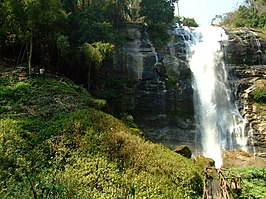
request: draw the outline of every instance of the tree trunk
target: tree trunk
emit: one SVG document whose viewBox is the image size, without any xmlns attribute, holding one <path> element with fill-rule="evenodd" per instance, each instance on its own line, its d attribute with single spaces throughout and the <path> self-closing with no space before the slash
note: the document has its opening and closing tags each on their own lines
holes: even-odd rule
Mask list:
<svg viewBox="0 0 266 199">
<path fill-rule="evenodd" d="M 25 55 L 26 55 L 28 50 L 29 42 L 27 41 L 25 48 L 22 55 L 21 62 L 22 64 L 24 60 L 25 59 Z"/>
<path fill-rule="evenodd" d="M 91 77 L 91 63 L 89 63 L 88 73 L 87 80 L 88 92 L 90 89 L 90 83 L 91 79 L 90 81 Z"/>
<path fill-rule="evenodd" d="M 178 17 L 180 17 L 180 12 L 179 5 L 178 1 L 176 2 L 177 4 Z"/>
<path fill-rule="evenodd" d="M 23 42 L 20 48 L 20 50 L 16 61 L 16 65 L 17 67 L 20 63 L 22 51 L 24 46 L 24 42 Z"/>
<path fill-rule="evenodd" d="M 32 57 L 33 43 L 33 31 L 31 31 L 30 42 L 30 47 L 29 51 L 28 64 L 29 75 L 31 75 L 31 63 Z"/>
</svg>

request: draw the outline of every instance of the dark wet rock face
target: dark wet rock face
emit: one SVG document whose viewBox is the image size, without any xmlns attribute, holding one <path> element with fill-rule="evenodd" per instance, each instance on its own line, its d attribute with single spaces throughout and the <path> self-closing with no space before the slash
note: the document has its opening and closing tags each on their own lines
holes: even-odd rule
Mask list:
<svg viewBox="0 0 266 199">
<path fill-rule="evenodd" d="M 187 144 L 194 153 L 196 126 L 194 119 L 192 76 L 187 60 L 188 46 L 188 42 L 192 36 L 185 30 L 172 31 L 172 38 L 170 42 L 166 42 L 164 46 L 159 48 L 155 48 L 149 38 L 144 26 L 139 24 L 128 24 L 126 28 L 123 30 L 126 40 L 121 47 L 117 49 L 117 61 L 115 78 L 125 78 L 129 82 L 127 86 L 134 86 L 134 94 L 130 88 L 131 94 L 129 95 L 125 94 L 121 95 L 121 104 L 119 105 L 123 112 L 132 114 L 138 126 L 143 130 L 147 137 L 154 141 L 165 144 L 174 149 L 177 145 Z M 236 29 L 232 30 L 226 29 L 226 31 L 229 36 L 229 42 L 224 46 L 225 61 L 230 73 L 230 79 L 237 103 L 242 115 L 247 121 L 246 130 L 248 136 L 248 131 L 253 130 L 254 139 L 250 141 L 250 145 L 255 144 L 258 153 L 262 155 L 265 151 L 266 145 L 266 134 L 265 107 L 255 103 L 252 99 L 252 91 L 256 88 L 265 86 L 265 81 L 266 77 L 265 58 L 266 42 L 260 37 L 259 33 L 245 29 Z M 133 109 L 128 109 L 125 105 L 128 101 L 132 102 Z M 123 95 L 130 97 L 123 98 Z"/>
<path fill-rule="evenodd" d="M 262 50 L 265 50 L 266 45 L 266 41 L 261 38 L 259 33 L 250 30 L 245 28 L 240 28 L 238 29 L 226 29 L 226 32 L 229 36 L 229 45 L 226 49 L 226 58 L 228 63 L 240 65 L 242 64 L 249 65 L 262 65 L 265 60 L 265 52 Z"/>
<path fill-rule="evenodd" d="M 190 145 L 194 145 L 195 130 L 193 100 L 193 93 L 191 83 L 191 73 L 186 60 L 187 47 L 184 41 L 189 39 L 185 32 L 181 35 L 176 35 L 172 42 L 166 43 L 164 47 L 157 49 L 153 46 L 143 26 L 135 24 L 131 24 L 126 28 L 125 32 L 127 40 L 124 42 L 123 47 L 118 49 L 118 61 L 116 70 L 121 72 L 120 74 L 132 81 L 136 86 L 134 101 L 135 107 L 132 113 L 138 126 L 143 130 L 147 137 L 157 142 L 163 143 L 174 148 L 180 143 L 186 143 L 191 142 Z"/>
</svg>

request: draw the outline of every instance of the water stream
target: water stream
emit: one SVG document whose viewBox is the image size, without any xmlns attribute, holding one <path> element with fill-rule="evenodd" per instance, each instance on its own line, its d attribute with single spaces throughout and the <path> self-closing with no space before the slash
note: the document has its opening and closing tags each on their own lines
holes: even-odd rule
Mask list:
<svg viewBox="0 0 266 199">
<path fill-rule="evenodd" d="M 205 157 L 211 158 L 215 160 L 216 167 L 219 168 L 222 166 L 222 161 L 223 151 L 236 148 L 246 149 L 247 139 L 244 132 L 245 126 L 246 125 L 245 121 L 241 116 L 235 103 L 233 93 L 228 82 L 228 74 L 223 59 L 223 51 L 227 41 L 227 36 L 222 28 L 216 27 L 206 27 L 197 29 L 194 33 L 194 40 L 196 44 L 192 45 L 192 55 L 190 59 L 190 65 L 193 75 L 194 103 L 196 120 L 198 128 L 198 137 L 200 140 L 201 146 L 199 147 Z"/>
<path fill-rule="evenodd" d="M 254 39 L 255 43 L 255 44 L 257 47 L 257 51 L 256 52 L 258 59 L 258 63 L 259 65 L 263 65 L 263 56 L 261 48 L 261 44 L 256 33 L 252 32 L 253 34 Z"/>
<path fill-rule="evenodd" d="M 147 32 L 146 31 L 145 29 L 145 33 L 144 33 L 146 37 L 146 41 L 149 46 L 150 46 L 153 54 L 154 54 L 155 58 L 155 64 L 153 65 L 155 65 L 159 62 L 158 57 L 158 55 L 154 46 L 150 40 Z"/>
</svg>

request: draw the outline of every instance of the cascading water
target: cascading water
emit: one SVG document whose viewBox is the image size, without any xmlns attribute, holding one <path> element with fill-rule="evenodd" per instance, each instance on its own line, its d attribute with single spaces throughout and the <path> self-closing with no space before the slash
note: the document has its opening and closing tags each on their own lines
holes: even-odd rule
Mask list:
<svg viewBox="0 0 266 199">
<path fill-rule="evenodd" d="M 159 62 L 158 57 L 158 55 L 156 51 L 154 46 L 150 40 L 148 36 L 148 34 L 145 29 L 146 43 L 147 41 L 147 43 L 151 48 L 153 55 L 154 53 L 155 59 L 155 65 Z"/>
<path fill-rule="evenodd" d="M 262 57 L 263 53 L 262 55 L 261 45 L 259 40 L 257 36 L 257 34 L 253 33 L 254 37 L 254 40 L 257 47 L 257 53 L 256 51 L 258 58 L 258 64 L 263 65 L 263 55 Z"/>
<path fill-rule="evenodd" d="M 244 134 L 245 122 L 241 116 L 234 101 L 228 80 L 228 76 L 223 59 L 223 48 L 227 41 L 227 37 L 223 29 L 218 27 L 206 27 L 197 29 L 194 33 L 194 37 L 195 43 L 192 47 L 192 55 L 190 59 L 190 67 L 193 74 L 194 103 L 196 120 L 198 124 L 198 134 L 201 141 L 202 152 L 204 156 L 214 159 L 216 167 L 219 168 L 222 166 L 222 161 L 223 151 L 229 149 L 238 148 L 245 149 L 247 142 L 247 140 Z"/>
<path fill-rule="evenodd" d="M 159 60 L 158 54 L 154 46 L 150 40 L 147 32 L 145 30 L 146 40 L 147 44 L 149 45 L 155 58 L 155 62 L 153 68 L 156 73 L 157 77 L 156 80 L 155 84 L 154 88 L 155 86 L 157 89 L 157 94 L 158 98 L 157 101 L 160 109 L 160 114 L 158 115 L 160 119 L 160 122 L 158 123 L 158 127 L 162 127 L 166 126 L 165 122 L 166 114 L 165 115 L 166 109 L 166 95 L 167 91 L 166 89 L 165 82 L 161 80 L 161 76 L 163 75 L 161 69 L 162 71 L 162 64 Z M 152 82 L 151 83 L 152 85 Z"/>
</svg>

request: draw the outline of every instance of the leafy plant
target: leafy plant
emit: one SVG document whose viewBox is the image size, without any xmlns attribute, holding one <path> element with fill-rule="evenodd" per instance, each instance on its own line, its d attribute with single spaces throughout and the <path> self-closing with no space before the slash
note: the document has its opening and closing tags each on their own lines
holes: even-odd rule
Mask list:
<svg viewBox="0 0 266 199">
<path fill-rule="evenodd" d="M 257 28 L 265 31 L 266 25 L 266 4 L 264 0 L 251 0 L 249 1 L 245 1 L 244 5 L 240 5 L 238 9 L 236 11 L 227 13 L 223 18 L 221 24 L 223 25 L 235 27 L 246 27 Z"/>
<path fill-rule="evenodd" d="M 264 85 L 263 87 L 255 89 L 251 94 L 253 98 L 255 101 L 256 102 L 262 103 L 266 103 L 266 86 Z"/>
<path fill-rule="evenodd" d="M 181 25 L 183 26 L 194 27 L 198 27 L 198 25 L 194 18 L 189 18 L 185 17 L 175 16 L 175 23 L 178 23 L 181 27 Z"/>
<path fill-rule="evenodd" d="M 151 143 L 141 137 L 135 131 L 139 131 L 133 122 L 133 118 L 129 115 L 124 115 L 124 119 L 134 130 L 127 127 L 124 123 L 113 117 L 96 109 L 102 103 L 92 98 L 85 90 L 69 81 L 64 81 L 60 79 L 29 78 L 21 81 L 15 78 L 0 78 L 0 82 L 5 82 L 1 87 L 1 108 L 8 106 L 1 114 L 0 127 L 0 198 L 32 198 L 36 199 L 43 198 L 129 198 L 159 198 L 163 199 L 180 198 L 200 198 L 202 190 L 202 180 L 199 174 L 200 170 L 192 161 L 181 156 L 164 147 Z M 18 104 L 21 108 L 14 111 Z M 17 92 L 15 99 L 12 92 Z"/>
<path fill-rule="evenodd" d="M 266 196 L 266 170 L 265 168 L 247 167 L 241 167 L 239 168 L 232 168 L 231 171 L 233 173 L 241 176 L 242 180 L 242 184 L 241 191 L 237 197 L 241 199 L 248 198 L 253 198 L 264 199 Z"/>
<path fill-rule="evenodd" d="M 57 47 L 61 55 L 62 56 L 66 56 L 70 51 L 70 44 L 68 40 L 69 39 L 68 37 L 63 35 L 59 35 L 56 42 Z"/>
</svg>

